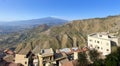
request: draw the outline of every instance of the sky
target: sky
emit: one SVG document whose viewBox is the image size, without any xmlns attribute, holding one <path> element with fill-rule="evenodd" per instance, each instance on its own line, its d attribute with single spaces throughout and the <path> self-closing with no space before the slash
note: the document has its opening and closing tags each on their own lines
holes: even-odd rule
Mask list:
<svg viewBox="0 0 120 66">
<path fill-rule="evenodd" d="M 120 15 L 120 0 L 0 0 L 0 21 L 7 21 L 24 20 L 35 19 L 39 18 L 50 17 L 55 17 L 64 19 L 69 20 L 84 19 L 100 17 L 104 17 L 112 15 Z"/>
</svg>

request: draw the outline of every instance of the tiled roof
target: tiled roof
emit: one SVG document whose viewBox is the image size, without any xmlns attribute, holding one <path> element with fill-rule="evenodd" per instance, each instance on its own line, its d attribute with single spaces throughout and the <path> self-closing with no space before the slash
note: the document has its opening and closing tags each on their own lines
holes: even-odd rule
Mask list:
<svg viewBox="0 0 120 66">
<path fill-rule="evenodd" d="M 63 65 L 61 66 L 74 66 L 73 62 L 68 60 L 69 59 L 64 59 L 59 62 Z"/>
</svg>

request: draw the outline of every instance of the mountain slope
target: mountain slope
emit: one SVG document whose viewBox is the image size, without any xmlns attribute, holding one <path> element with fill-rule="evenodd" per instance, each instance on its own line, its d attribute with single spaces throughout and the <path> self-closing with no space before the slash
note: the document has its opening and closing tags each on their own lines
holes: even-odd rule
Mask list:
<svg viewBox="0 0 120 66">
<path fill-rule="evenodd" d="M 35 30 L 32 31 L 36 33 L 33 37 L 28 40 L 27 41 L 27 38 L 25 42 L 18 45 L 16 49 L 16 52 L 22 53 L 26 53 L 23 51 L 28 50 L 28 51 L 30 50 L 34 50 L 32 51 L 36 53 L 40 51 L 40 49 L 46 48 L 50 48 L 51 47 L 55 49 L 57 48 L 72 47 L 77 46 L 81 47 L 86 45 L 87 43 L 87 34 L 98 32 L 103 32 L 108 31 L 112 33 L 118 33 L 116 34 L 119 38 L 120 36 L 120 16 L 108 16 L 110 17 L 102 18 L 87 19 L 83 20 L 76 20 L 69 23 L 61 26 L 53 27 L 43 32 L 36 32 L 39 30 L 35 31 Z M 37 37 L 34 36 L 38 35 L 37 36 Z"/>
<path fill-rule="evenodd" d="M 34 37 L 38 35 L 37 34 L 48 29 L 49 28 L 51 27 L 45 24 L 42 25 L 37 26 L 39 27 L 33 27 L 35 28 L 25 30 L 21 33 L 18 32 L 10 34 L 0 35 L 0 48 L 7 48 L 16 47 L 16 45 L 23 42 L 27 39 L 29 40 L 30 39 L 34 36 Z M 33 32 L 33 30 L 35 31 L 37 32 Z"/>
</svg>

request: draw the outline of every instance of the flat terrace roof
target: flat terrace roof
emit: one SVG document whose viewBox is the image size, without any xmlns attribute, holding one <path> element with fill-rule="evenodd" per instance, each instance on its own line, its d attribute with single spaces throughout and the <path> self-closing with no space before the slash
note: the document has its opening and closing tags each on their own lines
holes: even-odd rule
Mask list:
<svg viewBox="0 0 120 66">
<path fill-rule="evenodd" d="M 109 38 L 117 38 L 117 37 L 112 35 L 109 33 L 102 32 L 100 33 L 93 33 L 88 35 L 88 36 L 98 38 L 100 38 L 99 35 L 103 35 L 108 37 Z"/>
</svg>

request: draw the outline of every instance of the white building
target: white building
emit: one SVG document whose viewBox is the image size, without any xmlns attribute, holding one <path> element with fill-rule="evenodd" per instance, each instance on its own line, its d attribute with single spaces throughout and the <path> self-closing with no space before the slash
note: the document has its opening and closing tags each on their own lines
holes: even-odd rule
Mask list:
<svg viewBox="0 0 120 66">
<path fill-rule="evenodd" d="M 88 35 L 88 47 L 91 49 L 95 49 L 102 53 L 103 55 L 107 55 L 111 53 L 112 46 L 115 45 L 113 46 L 117 45 L 118 47 L 118 38 L 114 36 L 112 36 L 108 33 L 96 33 Z"/>
</svg>

